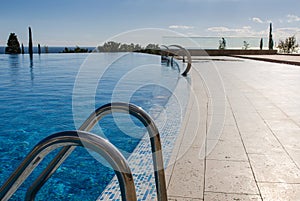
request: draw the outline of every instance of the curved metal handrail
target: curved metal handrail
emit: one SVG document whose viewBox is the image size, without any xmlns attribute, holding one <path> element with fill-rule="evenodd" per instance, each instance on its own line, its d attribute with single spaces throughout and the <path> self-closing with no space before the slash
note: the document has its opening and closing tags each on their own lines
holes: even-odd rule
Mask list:
<svg viewBox="0 0 300 201">
<path fill-rule="evenodd" d="M 56 133 L 44 139 L 36 145 L 19 166 L 8 179 L 5 183 L 1 188 L 0 195 L 0 201 L 8 200 L 38 165 L 44 158 L 47 155 L 52 151 L 60 147 L 67 146 L 83 146 L 88 148 L 98 153 L 107 160 L 114 170 L 118 178 L 121 190 L 122 199 L 127 201 L 136 200 L 136 193 L 133 178 L 129 167 L 123 155 L 119 152 L 117 148 L 108 141 L 98 136 L 87 132 L 81 131 L 66 131 L 64 132 Z M 25 201 L 34 200 L 35 196 L 31 197 L 32 194 L 26 194 Z M 34 189 L 30 189 L 34 192 Z"/>
<path fill-rule="evenodd" d="M 182 74 L 182 76 L 187 76 L 187 73 L 190 71 L 192 63 L 192 59 L 190 54 L 188 50 L 179 45 L 171 45 L 168 47 L 176 47 L 180 49 L 184 52 L 185 52 L 186 56 L 187 56 L 188 62 L 187 66 L 185 70 Z"/>
<path fill-rule="evenodd" d="M 132 104 L 128 103 L 116 102 L 118 103 L 110 103 L 102 106 L 95 110 L 81 126 L 79 129 L 80 130 L 90 131 L 105 115 L 110 114 L 114 112 L 127 113 L 134 116 L 142 122 L 147 129 L 150 138 L 154 170 L 158 201 L 167 201 L 167 194 L 165 177 L 163 161 L 162 151 L 159 132 L 154 122 L 150 116 L 141 108 Z M 52 175 L 56 170 L 64 161 L 68 156 L 76 147 L 69 146 L 62 149 L 45 169 L 41 174 L 39 178 L 35 181 L 31 189 L 40 189 L 43 185 Z M 34 192 L 28 192 L 28 194 L 34 194 Z M 32 195 L 33 197 L 36 195 Z"/>
<path fill-rule="evenodd" d="M 169 47 L 165 45 L 161 45 L 161 47 L 163 47 L 168 50 L 169 50 Z M 165 51 L 167 52 L 167 55 L 168 57 L 170 52 L 169 51 Z"/>
<path fill-rule="evenodd" d="M 160 47 L 161 51 L 161 61 L 167 60 L 167 64 L 169 67 L 169 63 L 172 61 L 169 59 L 169 54 L 170 52 L 168 46 L 164 45 L 161 45 L 162 48 L 163 46 L 166 50 L 167 51 L 163 51 Z M 172 66 L 172 63 L 171 64 Z"/>
</svg>

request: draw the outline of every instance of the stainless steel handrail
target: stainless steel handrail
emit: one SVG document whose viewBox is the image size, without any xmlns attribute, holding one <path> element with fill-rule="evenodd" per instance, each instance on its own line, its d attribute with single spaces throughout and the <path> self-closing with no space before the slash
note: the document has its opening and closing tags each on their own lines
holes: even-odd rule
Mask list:
<svg viewBox="0 0 300 201">
<path fill-rule="evenodd" d="M 161 47 L 163 47 L 168 51 L 163 51 L 160 47 L 161 51 L 161 60 L 164 61 L 162 60 L 167 60 L 167 64 L 168 66 L 170 62 L 171 62 L 169 58 L 169 54 L 170 52 L 168 46 L 164 45 L 161 45 Z"/>
<path fill-rule="evenodd" d="M 129 167 L 126 160 L 116 147 L 106 140 L 96 135 L 83 131 L 66 131 L 64 132 L 56 133 L 44 139 L 36 145 L 19 166 L 8 179 L 5 183 L 1 188 L 0 195 L 0 200 L 4 201 L 8 200 L 38 165 L 44 158 L 47 155 L 52 151 L 58 148 L 66 146 L 83 146 L 88 148 L 98 153 L 107 160 L 114 170 L 118 178 L 120 186 L 121 191 L 122 199 L 127 201 L 136 200 L 136 193 L 133 178 Z M 26 194 L 26 201 L 34 200 L 35 196 L 31 197 L 30 194 Z"/>
<path fill-rule="evenodd" d="M 168 57 L 170 52 L 168 51 L 169 49 L 169 47 L 165 45 L 161 45 L 161 47 L 163 47 L 168 50 L 166 51 L 167 55 Z"/>
<path fill-rule="evenodd" d="M 167 201 L 167 194 L 165 177 L 163 161 L 162 151 L 159 132 L 154 122 L 150 116 L 141 108 L 132 104 L 128 103 L 117 102 L 115 103 L 110 103 L 102 106 L 95 110 L 81 126 L 78 130 L 83 130 L 88 131 L 92 129 L 105 115 L 110 114 L 114 112 L 127 113 L 134 116 L 142 122 L 147 129 L 150 138 L 152 153 L 154 170 L 158 201 Z M 45 169 L 41 174 L 39 178 L 33 183 L 32 189 L 40 189 L 43 185 L 52 175 L 56 170 L 64 161 L 67 157 L 76 147 L 69 146 L 62 149 Z M 36 192 L 26 192 L 29 194 L 33 194 Z M 33 197 L 36 195 L 32 195 Z"/>
<path fill-rule="evenodd" d="M 176 47 L 178 48 L 184 52 L 185 52 L 186 55 L 188 60 L 187 66 L 185 70 L 181 75 L 183 76 L 187 76 L 187 74 L 190 70 L 192 65 L 192 60 L 190 52 L 186 49 L 179 45 L 171 45 L 168 47 Z"/>
</svg>

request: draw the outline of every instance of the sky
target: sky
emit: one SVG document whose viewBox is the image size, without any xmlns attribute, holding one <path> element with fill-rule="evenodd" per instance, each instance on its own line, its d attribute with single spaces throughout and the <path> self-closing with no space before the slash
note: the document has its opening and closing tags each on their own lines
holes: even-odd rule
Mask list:
<svg viewBox="0 0 300 201">
<path fill-rule="evenodd" d="M 123 33 L 138 29 L 143 30 L 143 37 L 150 38 L 156 33 L 146 30 L 150 28 L 166 30 L 165 35 L 170 31 L 177 32 L 187 36 L 216 36 L 220 37 L 233 36 L 245 36 L 268 37 L 269 22 L 273 22 L 273 32 L 275 40 L 294 35 L 300 40 L 300 0 L 25 0 L 1 0 L 0 7 L 0 46 L 5 46 L 10 32 L 16 33 L 20 42 L 26 46 L 28 42 L 28 26 L 32 27 L 34 43 L 38 43 L 49 46 L 96 46 Z"/>
</svg>

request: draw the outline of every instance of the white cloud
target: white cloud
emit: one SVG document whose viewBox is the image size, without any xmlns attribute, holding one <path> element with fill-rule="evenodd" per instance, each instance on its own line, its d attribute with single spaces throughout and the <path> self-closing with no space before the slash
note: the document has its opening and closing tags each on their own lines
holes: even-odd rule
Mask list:
<svg viewBox="0 0 300 201">
<path fill-rule="evenodd" d="M 231 30 L 229 28 L 225 27 L 211 27 L 207 29 L 208 31 L 213 32 L 228 32 Z"/>
<path fill-rule="evenodd" d="M 296 22 L 300 21 L 300 17 L 299 17 L 295 15 L 288 14 L 287 17 L 287 22 L 289 23 Z"/>
<path fill-rule="evenodd" d="M 172 25 L 168 27 L 171 29 L 186 29 L 184 30 L 189 29 L 193 29 L 194 27 L 193 26 L 179 25 Z"/>
<path fill-rule="evenodd" d="M 236 28 L 220 27 L 211 27 L 207 29 L 207 31 L 217 33 L 219 35 L 223 35 L 225 34 L 229 36 L 261 36 L 261 35 L 266 33 L 266 31 L 262 31 L 258 32 L 254 31 L 251 26 L 244 26 L 240 28 Z"/>
<path fill-rule="evenodd" d="M 211 27 L 207 29 L 207 31 L 215 33 L 220 36 L 256 36 L 260 37 L 265 35 L 269 32 L 267 30 L 259 31 L 257 31 L 253 30 L 251 26 L 244 26 L 240 28 L 230 28 L 222 26 L 218 27 Z"/>
<path fill-rule="evenodd" d="M 260 19 L 261 18 L 255 17 L 253 17 L 252 20 L 254 22 L 261 23 L 261 24 L 265 22 Z"/>
<path fill-rule="evenodd" d="M 295 32 L 299 32 L 300 30 L 300 28 L 294 27 L 286 27 L 284 28 L 278 28 L 277 31 L 284 31 Z"/>
<path fill-rule="evenodd" d="M 250 26 L 245 26 L 234 28 L 223 26 L 218 26 L 214 27 L 210 27 L 205 30 L 207 31 L 209 36 L 226 37 L 231 37 L 229 36 L 238 37 L 263 37 L 267 38 L 269 34 L 269 26 L 266 26 L 265 29 L 257 30 L 253 28 Z M 288 37 L 295 35 L 297 39 L 297 41 L 300 41 L 300 27 L 296 27 L 291 26 L 291 27 L 278 27 L 273 28 L 273 33 L 274 41 L 277 42 L 281 39 L 282 40 L 283 40 Z"/>
<path fill-rule="evenodd" d="M 299 41 L 300 37 L 300 28 L 294 27 L 286 27 L 284 28 L 279 28 L 274 31 L 274 34 L 277 39 L 282 39 L 293 36 L 294 34 Z"/>
</svg>

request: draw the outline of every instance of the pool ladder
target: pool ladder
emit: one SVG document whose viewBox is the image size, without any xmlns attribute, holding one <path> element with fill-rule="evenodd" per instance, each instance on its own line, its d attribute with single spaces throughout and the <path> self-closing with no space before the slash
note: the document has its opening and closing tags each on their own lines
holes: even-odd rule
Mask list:
<svg viewBox="0 0 300 201">
<path fill-rule="evenodd" d="M 111 166 L 114 170 L 119 182 L 122 200 L 129 201 L 137 201 L 136 192 L 132 174 L 127 161 L 114 145 L 107 140 L 98 136 L 88 132 L 105 116 L 114 112 L 123 113 L 127 113 L 135 117 L 141 121 L 146 128 L 150 138 L 153 162 L 157 196 L 158 201 L 167 201 L 167 195 L 162 150 L 159 132 L 152 118 L 141 108 L 135 105 L 128 103 L 116 102 L 118 103 L 110 103 L 102 106 L 93 112 L 77 131 L 70 131 L 60 132 L 47 137 L 38 143 L 3 185 L 0 190 L 0 200 L 4 201 L 9 199 L 38 165 L 50 152 L 58 148 L 62 148 L 34 182 L 28 189 L 25 198 L 26 201 L 34 200 L 37 193 L 41 188 L 77 146 L 84 146 L 94 151 L 103 157 Z"/>
<path fill-rule="evenodd" d="M 172 45 L 168 46 L 164 45 L 160 45 L 167 50 L 161 51 L 161 57 L 162 61 L 167 61 L 167 63 L 170 63 L 170 61 L 172 66 L 173 62 L 173 59 L 174 55 L 178 55 L 178 52 L 174 52 L 174 51 L 170 49 L 170 47 L 174 47 L 179 48 L 180 51 L 184 52 L 184 53 L 187 57 L 188 61 L 187 62 L 187 66 L 183 73 L 181 75 L 185 77 L 186 77 L 188 73 L 191 69 L 192 65 L 192 60 L 190 52 L 185 48 L 179 45 Z M 171 52 L 172 54 L 171 59 L 169 59 L 169 56 Z M 183 57 L 183 62 L 185 62 L 184 55 Z"/>
</svg>

